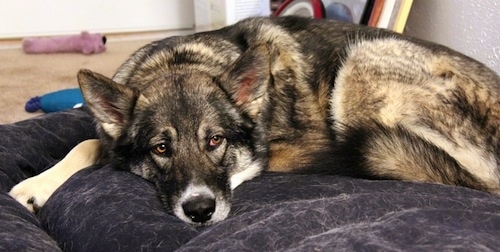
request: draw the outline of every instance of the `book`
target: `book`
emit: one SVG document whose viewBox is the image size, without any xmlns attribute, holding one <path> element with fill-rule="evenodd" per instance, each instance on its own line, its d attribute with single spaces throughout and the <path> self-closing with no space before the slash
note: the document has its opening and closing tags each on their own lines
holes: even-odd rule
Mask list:
<svg viewBox="0 0 500 252">
<path fill-rule="evenodd" d="M 413 0 L 403 0 L 400 6 L 400 8 L 393 27 L 392 26 L 392 30 L 401 33 L 403 32 L 409 15 Z"/>
<path fill-rule="evenodd" d="M 377 23 L 376 27 L 380 28 L 384 28 L 389 29 L 389 23 L 397 0 L 385 0 L 383 5 L 381 13 Z"/>
<path fill-rule="evenodd" d="M 366 4 L 360 24 L 367 25 L 373 8 L 375 0 L 368 0 Z"/>
<path fill-rule="evenodd" d="M 373 5 L 372 9 L 367 25 L 372 27 L 376 27 L 384 4 L 384 0 L 375 0 Z"/>
<path fill-rule="evenodd" d="M 382 9 L 379 16 L 375 26 L 379 28 L 383 28 L 392 30 L 397 32 L 402 33 L 406 24 L 410 11 L 413 1 L 414 0 L 384 0 L 382 5 Z M 368 24 L 373 26 L 373 22 Z M 373 18 L 376 19 L 376 17 Z"/>
<path fill-rule="evenodd" d="M 390 16 L 389 22 L 387 26 L 388 29 L 392 29 L 394 27 L 396 20 L 397 17 L 401 6 L 401 4 L 403 0 L 396 0 L 395 4 L 394 5 L 393 10 Z"/>
</svg>

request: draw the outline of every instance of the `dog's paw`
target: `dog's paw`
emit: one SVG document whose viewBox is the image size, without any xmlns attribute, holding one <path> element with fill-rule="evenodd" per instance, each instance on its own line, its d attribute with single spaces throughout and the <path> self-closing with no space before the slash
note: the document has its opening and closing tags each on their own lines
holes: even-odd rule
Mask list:
<svg viewBox="0 0 500 252">
<path fill-rule="evenodd" d="M 60 185 L 60 184 L 44 175 L 39 175 L 34 177 L 26 179 L 13 187 L 9 193 L 9 195 L 15 199 L 33 213 L 38 212 L 44 205 L 48 199 Z"/>
</svg>

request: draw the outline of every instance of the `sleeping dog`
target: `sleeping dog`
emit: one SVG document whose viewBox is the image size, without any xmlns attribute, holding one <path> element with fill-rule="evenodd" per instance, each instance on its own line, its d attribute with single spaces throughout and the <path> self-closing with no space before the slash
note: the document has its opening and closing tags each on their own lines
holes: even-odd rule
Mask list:
<svg viewBox="0 0 500 252">
<path fill-rule="evenodd" d="M 179 218 L 191 224 L 211 224 L 225 219 L 230 211 L 232 190 L 243 182 L 257 176 L 264 170 L 279 172 L 315 172 L 374 179 L 392 179 L 457 185 L 495 193 L 500 193 L 499 145 L 500 111 L 500 77 L 482 64 L 446 47 L 384 30 L 327 20 L 314 20 L 296 17 L 252 18 L 218 30 L 156 41 L 138 50 L 122 65 L 111 79 L 88 70 L 79 71 L 78 78 L 85 100 L 97 123 L 100 139 L 86 141 L 75 147 L 60 163 L 38 176 L 25 180 L 13 188 L 10 194 L 29 209 L 35 212 L 66 179 L 80 169 L 104 160 L 155 183 L 161 201 Z"/>
</svg>

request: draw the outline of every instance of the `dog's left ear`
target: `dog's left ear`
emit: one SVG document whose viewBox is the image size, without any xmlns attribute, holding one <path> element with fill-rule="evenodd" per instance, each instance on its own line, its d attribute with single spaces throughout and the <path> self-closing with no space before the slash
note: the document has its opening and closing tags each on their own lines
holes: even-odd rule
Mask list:
<svg viewBox="0 0 500 252">
<path fill-rule="evenodd" d="M 219 84 L 230 94 L 236 105 L 240 106 L 251 118 L 255 119 L 262 107 L 268 99 L 267 91 L 271 78 L 271 52 L 267 45 L 262 44 L 252 47 L 245 51 L 231 67 L 218 78 Z"/>
</svg>

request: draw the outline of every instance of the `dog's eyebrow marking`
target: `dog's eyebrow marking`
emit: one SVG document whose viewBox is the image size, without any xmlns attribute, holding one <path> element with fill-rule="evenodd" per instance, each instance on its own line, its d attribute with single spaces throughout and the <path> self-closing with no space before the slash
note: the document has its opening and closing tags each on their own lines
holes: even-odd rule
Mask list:
<svg viewBox="0 0 500 252">
<path fill-rule="evenodd" d="M 152 147 L 162 143 L 164 143 L 168 145 L 172 145 L 176 143 L 177 141 L 177 131 L 174 127 L 168 126 L 167 126 L 160 129 L 156 132 L 155 131 L 154 135 L 151 139 L 150 138 L 148 143 L 150 147 Z"/>
<path fill-rule="evenodd" d="M 152 140 L 159 138 L 160 138 L 164 139 L 165 135 L 172 139 L 173 140 L 177 139 L 178 135 L 178 132 L 175 127 L 170 126 L 167 126 L 163 127 L 159 130 L 158 131 L 157 137 L 153 138 Z"/>
<path fill-rule="evenodd" d="M 196 136 L 198 140 L 200 143 L 204 143 L 208 135 L 216 133 L 224 135 L 225 133 L 225 131 L 223 127 L 211 125 L 211 124 L 204 121 L 199 124 L 197 132 L 196 131 L 197 136 Z M 204 146 L 200 146 L 200 148 L 202 147 Z"/>
</svg>

